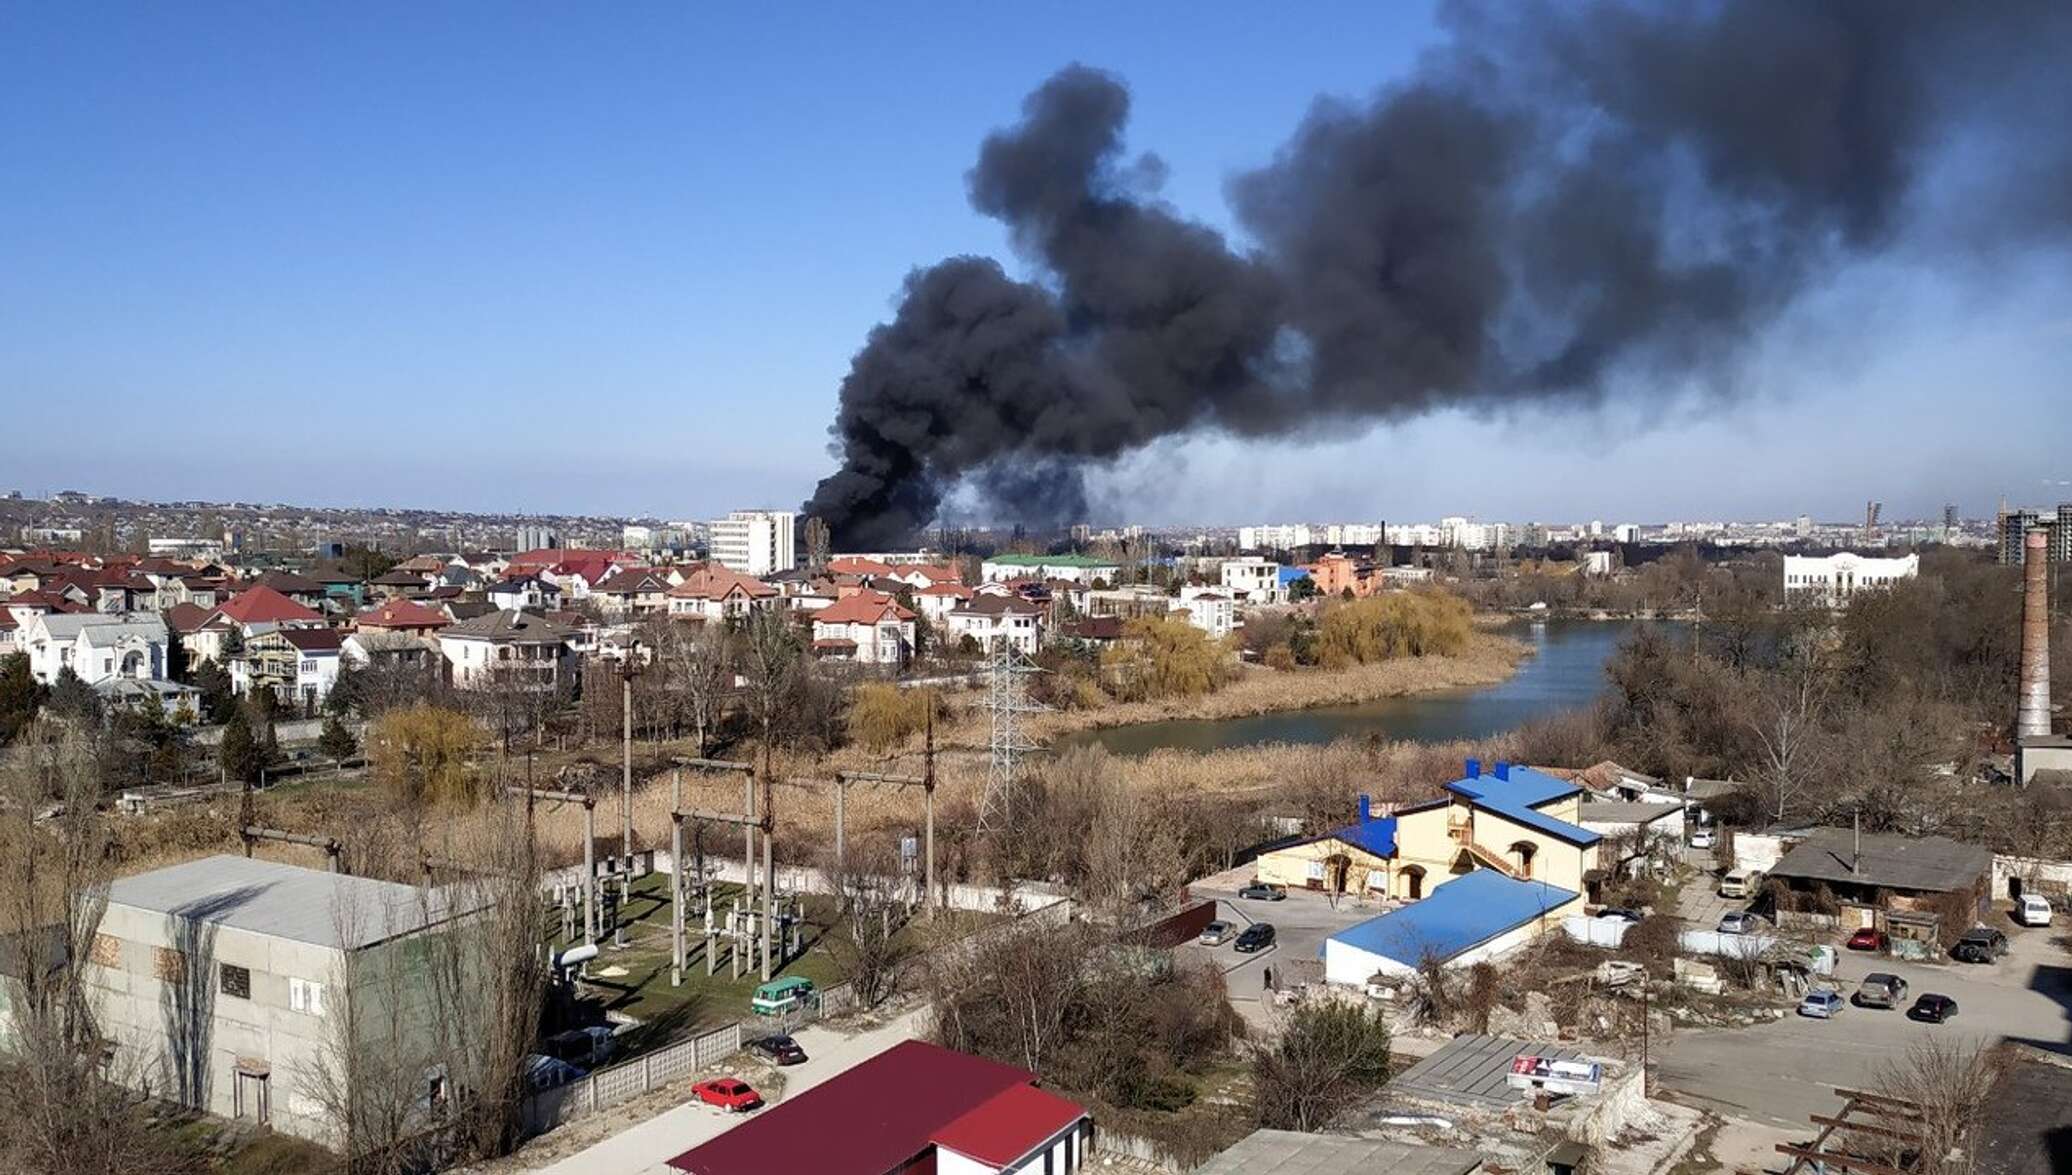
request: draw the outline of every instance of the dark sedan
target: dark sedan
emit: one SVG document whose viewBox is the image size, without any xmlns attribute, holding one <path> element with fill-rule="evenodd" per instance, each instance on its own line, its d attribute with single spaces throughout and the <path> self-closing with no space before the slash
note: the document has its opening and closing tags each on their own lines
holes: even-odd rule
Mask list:
<svg viewBox="0 0 2072 1175">
<path fill-rule="evenodd" d="M 794 1039 L 787 1035 L 776 1035 L 758 1039 L 749 1045 L 749 1050 L 779 1066 L 787 1066 L 801 1063 L 807 1059 L 807 1055 Z"/>
<path fill-rule="evenodd" d="M 1286 899 L 1286 890 L 1281 886 L 1260 882 L 1255 882 L 1240 889 L 1237 894 L 1241 899 L 1269 901 L 1280 901 Z"/>
<path fill-rule="evenodd" d="M 1957 1002 L 1947 996 L 1934 993 L 1928 993 L 1920 996 L 1909 1009 L 1907 1013 L 1908 1018 L 1917 1021 L 1941 1024 L 1958 1014 Z"/>
<path fill-rule="evenodd" d="M 1240 933 L 1234 945 L 1237 951 L 1245 953 L 1257 952 L 1266 948 L 1274 943 L 1276 936 L 1275 927 L 1269 923 L 1261 922 L 1253 924 Z"/>
</svg>

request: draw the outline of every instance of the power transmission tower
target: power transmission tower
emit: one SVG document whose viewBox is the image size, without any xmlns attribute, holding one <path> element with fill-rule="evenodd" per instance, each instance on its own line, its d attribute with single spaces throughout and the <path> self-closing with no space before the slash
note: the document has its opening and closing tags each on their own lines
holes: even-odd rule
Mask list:
<svg viewBox="0 0 2072 1175">
<path fill-rule="evenodd" d="M 1024 678 L 1042 670 L 1004 641 L 995 648 L 988 661 L 989 696 L 984 706 L 992 712 L 989 769 L 978 820 L 978 832 L 1004 831 L 1012 825 L 1020 757 L 1039 748 L 1022 726 L 1021 716 L 1049 709 L 1029 699 Z"/>
</svg>

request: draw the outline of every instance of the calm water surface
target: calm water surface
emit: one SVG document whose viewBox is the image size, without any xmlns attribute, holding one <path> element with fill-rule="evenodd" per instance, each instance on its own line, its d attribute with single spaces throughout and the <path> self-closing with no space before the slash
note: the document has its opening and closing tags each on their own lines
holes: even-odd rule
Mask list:
<svg viewBox="0 0 2072 1175">
<path fill-rule="evenodd" d="M 1115 754 L 1140 755 L 1165 746 L 1202 751 L 1274 742 L 1317 744 L 1374 733 L 1386 739 L 1432 742 L 1488 737 L 1548 714 L 1589 703 L 1605 686 L 1603 667 L 1613 652 L 1643 621 L 1554 620 L 1510 625 L 1502 631 L 1532 644 L 1537 654 L 1525 659 L 1511 678 L 1495 685 L 1437 691 L 1350 705 L 1280 712 L 1232 719 L 1160 721 L 1084 732 L 1059 740 L 1057 746 L 1098 745 Z"/>
</svg>

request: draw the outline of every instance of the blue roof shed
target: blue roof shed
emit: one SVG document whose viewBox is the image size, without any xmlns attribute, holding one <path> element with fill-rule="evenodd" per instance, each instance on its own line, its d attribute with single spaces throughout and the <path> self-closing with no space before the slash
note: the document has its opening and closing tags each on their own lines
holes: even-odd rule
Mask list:
<svg viewBox="0 0 2072 1175">
<path fill-rule="evenodd" d="M 1329 977 L 1334 946 L 1343 946 L 1414 969 L 1427 953 L 1449 961 L 1578 898 L 1577 893 L 1541 882 L 1513 879 L 1493 870 L 1480 869 L 1438 886 L 1429 897 L 1338 932 L 1326 940 L 1325 955 Z M 1365 973 L 1354 978 L 1336 977 L 1341 982 L 1363 982 Z"/>
</svg>

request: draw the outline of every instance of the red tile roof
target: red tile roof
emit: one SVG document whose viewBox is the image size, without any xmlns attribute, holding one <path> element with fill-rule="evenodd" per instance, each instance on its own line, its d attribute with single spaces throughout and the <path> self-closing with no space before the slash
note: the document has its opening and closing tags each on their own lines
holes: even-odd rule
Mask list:
<svg viewBox="0 0 2072 1175">
<path fill-rule="evenodd" d="M 811 614 L 814 624 L 875 624 L 880 622 L 888 612 L 901 621 L 914 620 L 914 613 L 901 606 L 891 596 L 865 589 Z"/>
<path fill-rule="evenodd" d="M 795 1097 L 788 1098 L 708 1142 L 670 1159 L 670 1166 L 693 1175 L 768 1175 L 810 1171 L 819 1175 L 886 1175 L 931 1150 L 937 1133 L 1005 1090 L 1033 1083 L 1033 1072 L 909 1039 Z"/>
<path fill-rule="evenodd" d="M 916 593 L 921 596 L 944 596 L 960 599 L 971 599 L 974 594 L 973 590 L 955 582 L 935 582 Z"/>
<path fill-rule="evenodd" d="M 829 573 L 873 576 L 890 574 L 893 570 L 891 565 L 874 560 L 853 556 L 844 556 L 831 559 L 826 566 Z"/>
<path fill-rule="evenodd" d="M 336 630 L 327 628 L 288 628 L 279 630 L 279 635 L 295 648 L 304 653 L 338 652 L 342 647 L 342 634 Z"/>
<path fill-rule="evenodd" d="M 931 1137 L 936 1144 L 998 1168 L 1012 1164 L 1086 1114 L 1081 1105 L 1029 1084 L 1009 1087 L 938 1130 Z"/>
<path fill-rule="evenodd" d="M 303 623 L 321 621 L 321 617 L 318 613 L 292 600 L 274 589 L 264 586 L 255 586 L 233 597 L 218 608 L 218 612 L 241 625 L 260 623 Z"/>
<path fill-rule="evenodd" d="M 734 571 L 717 564 L 704 564 L 691 572 L 682 583 L 671 589 L 668 594 L 673 598 L 692 599 L 723 599 L 738 589 L 752 599 L 772 597 L 778 593 L 776 588 L 758 579 Z"/>
<path fill-rule="evenodd" d="M 406 600 L 392 600 L 379 607 L 360 613 L 356 621 L 357 627 L 364 629 L 418 629 L 442 627 L 450 623 L 450 618 L 442 611 Z"/>
</svg>

